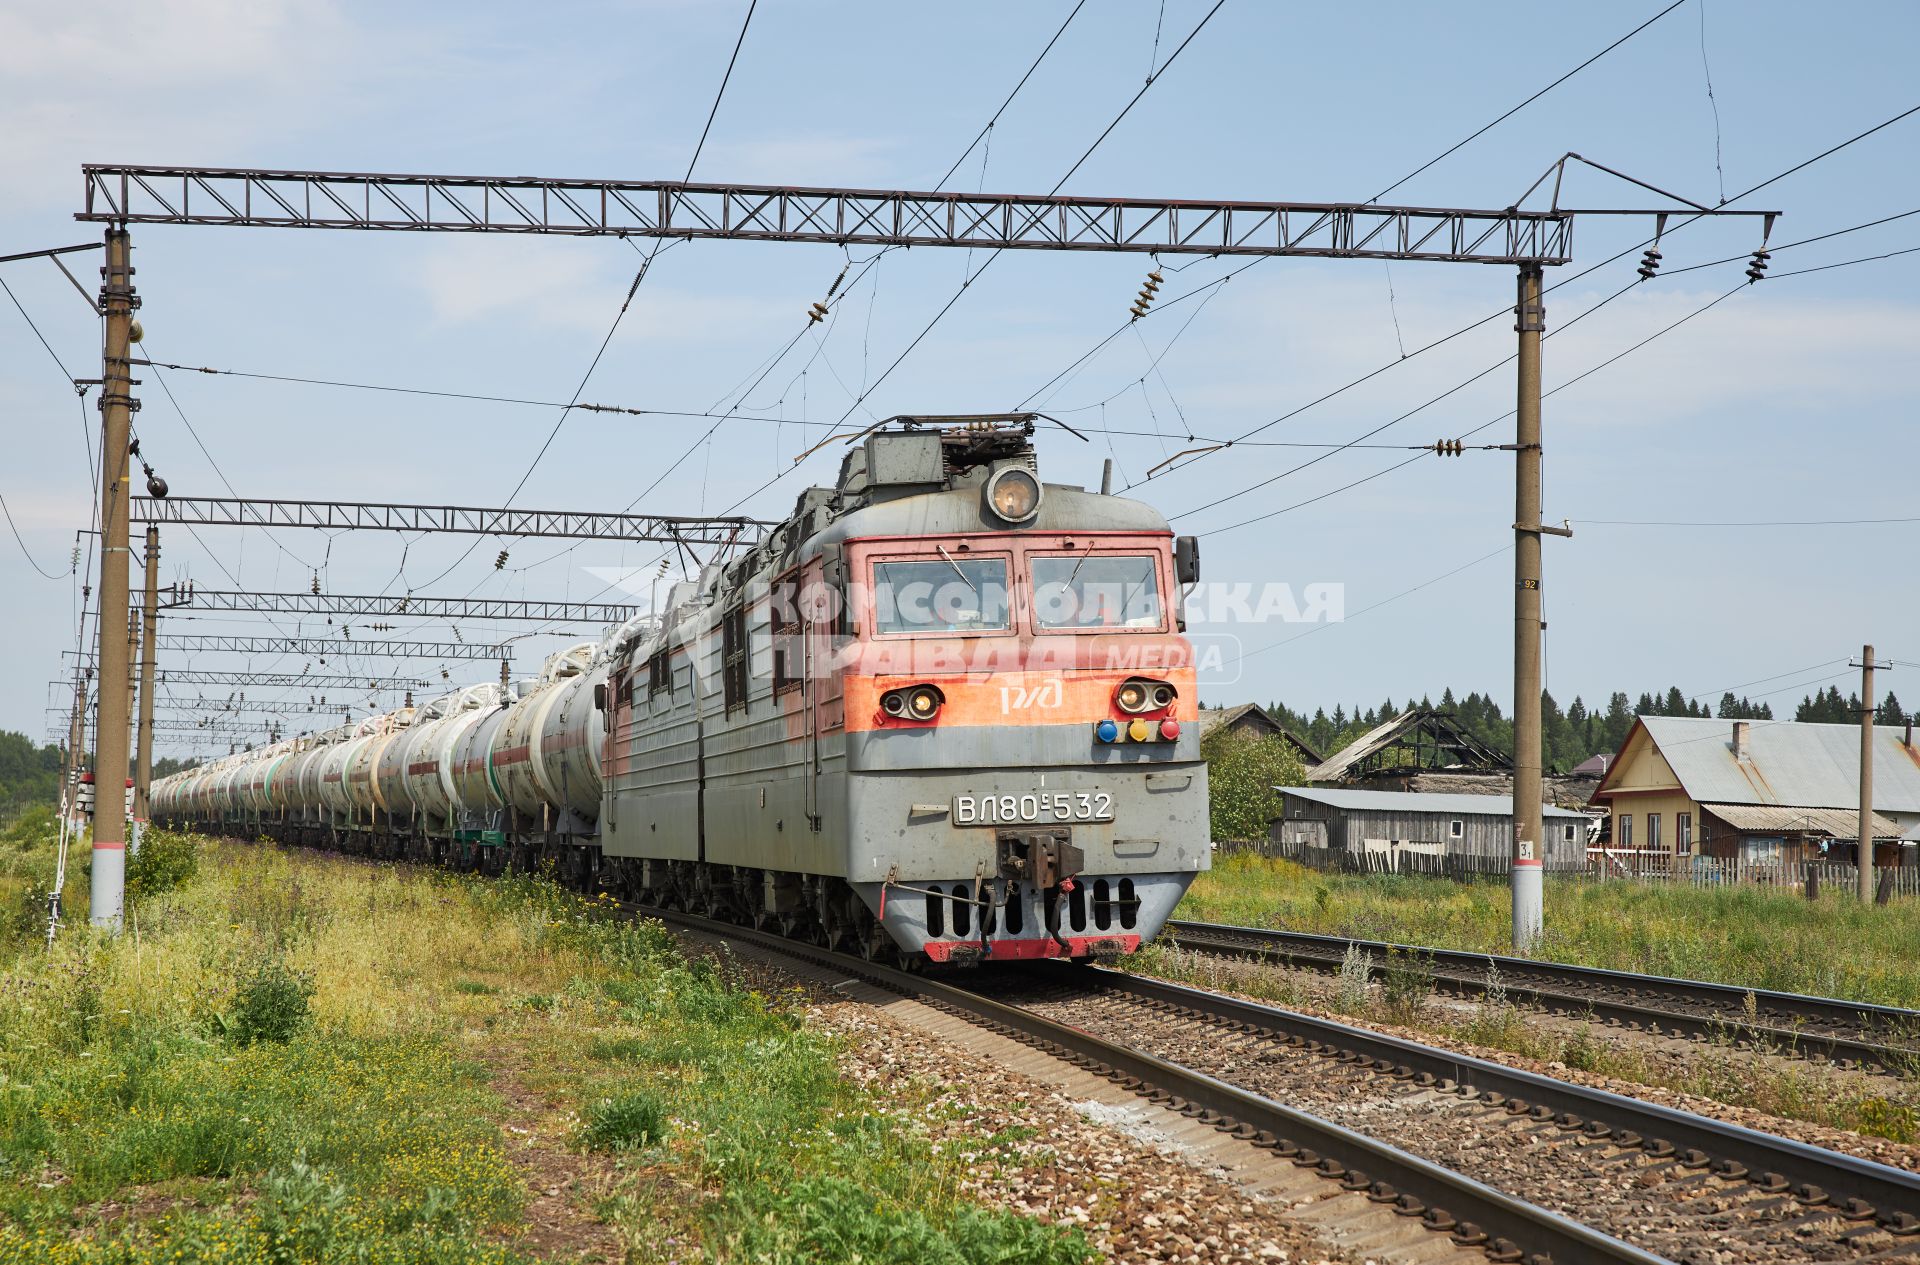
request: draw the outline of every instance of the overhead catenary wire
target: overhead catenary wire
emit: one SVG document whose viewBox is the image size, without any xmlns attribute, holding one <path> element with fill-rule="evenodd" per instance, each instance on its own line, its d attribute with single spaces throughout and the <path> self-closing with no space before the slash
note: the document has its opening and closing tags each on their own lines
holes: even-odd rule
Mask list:
<svg viewBox="0 0 1920 1265">
<path fill-rule="evenodd" d="M 85 388 L 78 383 L 46 338 L 30 314 L 4 279 L 0 276 L 0 290 L 4 290 L 41 345 L 53 361 L 67 385 L 84 398 Z M 81 413 L 81 434 L 86 455 L 86 480 L 97 508 L 98 489 L 95 485 L 96 466 L 92 442 L 92 428 L 86 416 L 83 402 Z M 93 517 L 97 521 L 97 511 Z"/>
<path fill-rule="evenodd" d="M 0 494 L 0 514 L 4 514 L 10 529 L 23 555 L 35 571 L 45 578 L 51 580 L 58 580 L 66 578 L 74 573 L 72 569 L 65 573 L 49 571 L 42 567 L 29 549 L 12 516 L 3 494 Z"/>
<path fill-rule="evenodd" d="M 1047 193 L 1049 197 L 1057 193 L 1089 159 L 1213 19 L 1227 0 L 1216 0 L 1156 71 L 1128 101 Z M 988 255 L 985 261 L 964 280 L 954 293 L 888 366 L 849 406 L 836 423 L 836 428 L 843 425 L 863 403 L 924 340 L 964 295 L 973 282 L 1006 251 L 1001 246 Z M 791 474 L 800 465 L 797 460 L 792 467 L 775 475 L 731 504 L 725 512 L 730 512 Z"/>
<path fill-rule="evenodd" d="M 1477 139 L 1629 41 L 1681 5 L 1685 0 L 1674 0 L 1661 10 L 1479 128 L 1376 193 L 1369 201 L 1376 202 Z M 1123 324 L 1015 407 L 1015 412 L 1024 409 L 1036 399 L 1041 397 L 1061 378 L 1090 359 L 1126 330 Z M 1170 300 L 1163 301 L 1156 310 L 1168 308 L 1202 290 L 1222 285 L 1244 272 L 1266 261 L 1263 256 L 1237 266 L 1222 277 Z M 1402 351 L 1403 360 L 1447 341 L 1456 334 L 1409 353 Z M 1197 259 L 1175 267 L 1177 271 L 1201 262 Z M 1485 319 L 1492 320 L 1505 313 L 1503 309 Z M 1579 279 L 1583 272 L 1568 280 Z"/>
<path fill-rule="evenodd" d="M 1514 548 L 1509 541 L 1497 549 L 1459 565 L 1357 611 L 1343 614 L 1340 626 L 1371 612 L 1396 602 L 1509 552 Z M 1243 652 L 1222 664 L 1236 663 L 1281 647 L 1337 625 L 1331 622 L 1318 624 L 1293 636 Z"/>
<path fill-rule="evenodd" d="M 1399 359 L 1392 361 L 1289 412 L 1251 429 L 1229 443 L 1229 447 L 1341 394 L 1419 354 L 1511 312 L 1511 306 L 1499 309 L 1485 317 Z M 1920 111 L 1919 105 L 1890 117 L 1727 199 L 1724 205 L 1739 201 L 1869 137 Z M 1661 236 L 1657 232 L 1655 238 L 1649 238 L 1545 288 L 1544 293 L 1550 293 L 1643 248 Z M 1699 212 L 1687 216 L 1678 224 L 1664 229 L 1668 237 L 1704 217 L 1710 212 Z M 1187 469 L 1215 453 L 1200 453 L 1179 468 Z"/>
<path fill-rule="evenodd" d="M 503 504 L 510 506 L 537 469 L 591 380 L 657 257 L 672 244 L 663 239 L 656 239 L 645 255 L 620 307 L 569 400 Z M 724 72 L 681 183 L 690 181 L 723 101 L 759 1 L 750 1 Z M 425 583 L 437 583 L 467 559 L 479 545 L 481 538 L 476 538 L 443 570 Z"/>
<path fill-rule="evenodd" d="M 1863 131 L 1809 159 L 1797 164 L 1786 171 L 1768 179 L 1739 194 L 1729 201 L 1739 200 L 1758 190 L 1774 183 L 1788 175 L 1804 169 L 1822 158 L 1838 152 L 1857 142 L 1870 136 L 1908 116 L 1920 111 L 1920 107 L 1914 107 Z M 1620 353 L 1583 373 L 1565 383 L 1561 384 L 1552 391 L 1545 393 L 1549 395 L 1554 393 L 1615 362 L 1619 359 L 1645 345 L 1649 342 L 1694 318 L 1748 287 L 1740 286 L 1721 295 L 1707 304 L 1683 317 L 1678 321 Z M 1390 426 L 1426 408 L 1490 372 L 1512 361 L 1514 357 L 1509 355 L 1487 369 L 1480 371 L 1463 383 L 1457 385 L 1417 406 L 1413 409 L 1391 420 L 1364 433 L 1360 438 L 1364 439 L 1376 434 Z M 1218 498 L 1206 504 L 1174 516 L 1175 518 L 1187 516 L 1216 506 L 1258 489 L 1309 466 L 1324 460 L 1334 454 L 1330 452 L 1309 462 L 1298 465 L 1260 482 L 1223 497 Z M 1203 534 L 1210 535 L 1234 529 L 1267 519 L 1317 501 L 1327 498 L 1323 495 L 1270 513 L 1245 520 Z M 1580 313 L 1554 331 L 1549 331 L 1548 337 L 1563 331 L 1581 319 L 1609 303 L 1635 287 L 1639 282 L 1629 284 L 1592 307 Z M 1343 491 L 1364 483 L 1412 463 L 1413 458 L 1394 466 L 1343 486 L 1339 491 Z M 1314 401 L 1303 407 L 1272 421 L 1255 428 L 1246 434 L 1255 434 L 1289 417 L 1297 414 L 1318 401 Z M 1388 364 L 1341 388 L 1336 389 L 1335 394 L 1348 389 L 1369 377 L 1374 376 L 1400 362 L 1389 362 Z M 1845 263 L 1817 268 L 1804 269 L 1786 273 L 1775 274 L 1776 279 L 1791 275 L 1799 275 L 1809 272 L 1825 270 L 1825 267 L 1845 266 Z M 1613 256 L 1599 265 L 1595 265 L 1596 268 L 1605 264 L 1610 263 L 1640 248 L 1636 246 Z M 1196 454 L 1193 462 L 1185 463 L 1189 466 L 1202 459 L 1213 454 L 1215 450 Z M 1559 284 L 1564 284 L 1594 270 L 1594 268 L 1589 268 L 1582 273 L 1567 279 Z M 1682 227 L 1702 217 L 1696 214 L 1690 217 L 1677 227 Z M 1470 435 L 1486 428 L 1494 423 L 1490 422 L 1465 433 Z M 1833 233 L 1814 238 L 1807 239 L 1807 241 L 1824 240 L 1839 233 Z M 1456 337 L 1474 326 L 1467 326 L 1446 337 Z M 1486 319 L 1493 319 L 1489 317 L 1475 324 L 1484 324 Z M 1502 417 L 1512 416 L 1511 411 Z M 1861 260 L 1852 262 L 1869 262 L 1869 260 Z M 1908 252 L 1892 252 L 1897 255 Z M 1869 225 L 1861 225 L 1854 228 L 1866 227 Z M 1668 229 L 1669 234 L 1676 230 Z M 1548 287 L 1549 291 L 1557 287 Z M 1495 422 L 1503 419 L 1495 418 Z M 1852 230 L 1839 230 L 1843 232 Z M 1327 396 L 1320 399 L 1331 398 Z M 1886 217 L 1889 219 L 1898 217 Z"/>
<path fill-rule="evenodd" d="M 965 162 L 968 156 L 992 131 L 1002 116 L 1026 85 L 1085 5 L 1085 0 L 1080 0 L 1067 15 L 1018 80 L 980 131 L 969 144 L 953 162 L 935 185 L 936 191 L 945 185 Z M 792 350 L 807 334 L 813 328 L 814 322 L 810 319 L 792 337 L 765 365 L 745 388 L 727 393 L 721 400 L 732 399 L 742 402 L 765 381 Z M 659 473 L 651 483 L 628 503 L 628 510 L 637 504 L 659 486 L 662 481 L 696 452 L 707 442 L 726 418 L 722 417 L 715 420 L 714 424 L 699 436 L 664 470 Z M 842 298 L 856 290 L 862 280 L 888 253 L 897 248 L 889 246 L 881 249 L 870 256 L 861 264 L 859 270 L 840 292 Z M 837 429 L 844 424 L 845 418 L 860 406 L 873 387 L 877 387 L 878 383 L 874 382 L 858 397 L 839 423 L 818 423 L 830 429 Z M 758 494 L 790 474 L 795 466 L 777 472 L 772 477 L 749 494 L 749 498 Z M 557 560 L 574 552 L 580 545 L 572 545 L 542 560 L 543 564 Z M 1139 98 L 1152 83 L 1151 78 L 1147 84 L 1132 100 L 1136 103 Z M 840 279 L 836 279 L 835 288 L 839 287 L 846 274 L 844 268 Z M 1177 49 L 1166 61 L 1169 65 L 1178 53 Z M 970 282 L 963 282 L 961 289 L 956 295 L 957 302 L 958 293 L 962 293 Z M 1212 16 L 1211 12 L 1202 21 L 1201 26 Z M 832 304 L 837 316 L 838 301 Z M 737 403 L 732 407 L 737 410 L 742 405 Z M 603 593 L 613 586 L 608 586 L 600 591 Z M 1080 163 L 1084 162 L 1087 155 L 1083 154 Z M 1126 109 L 1131 109 L 1134 103 L 1130 102 Z M 1221 5 L 1216 2 L 1215 11 Z M 1198 34 L 1197 26 L 1193 34 Z M 833 368 L 829 360 L 829 369 Z M 1093 151 L 1090 146 L 1088 154 Z M 1164 64 L 1160 70 L 1166 69 Z M 834 377 L 838 378 L 837 370 Z M 887 373 L 891 372 L 891 365 Z"/>
</svg>

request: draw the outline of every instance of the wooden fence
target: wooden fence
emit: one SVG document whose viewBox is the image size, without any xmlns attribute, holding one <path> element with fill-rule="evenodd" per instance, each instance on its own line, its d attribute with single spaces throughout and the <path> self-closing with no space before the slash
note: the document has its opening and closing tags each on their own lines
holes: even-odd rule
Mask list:
<svg viewBox="0 0 1920 1265">
<path fill-rule="evenodd" d="M 1856 890 L 1858 874 L 1855 865 L 1817 861 L 1785 862 L 1756 862 L 1691 855 L 1592 848 L 1588 851 L 1590 872 L 1595 878 L 1686 883 L 1697 885 L 1744 884 L 1806 888 L 1811 878 L 1819 890 L 1836 889 L 1850 893 Z M 1876 889 L 1886 889 L 1889 896 L 1920 896 L 1920 865 L 1876 866 Z"/>
<path fill-rule="evenodd" d="M 1603 881 L 1683 883 L 1702 886 L 1741 884 L 1808 890 L 1810 874 L 1819 892 L 1854 893 L 1858 875 L 1853 865 L 1818 862 L 1761 863 L 1670 853 L 1609 851 L 1589 848 L 1585 864 L 1548 863 L 1547 873 Z M 1330 873 L 1427 875 L 1469 881 L 1508 880 L 1512 861 L 1505 853 L 1441 852 L 1399 848 L 1357 852 L 1315 845 L 1299 840 L 1272 838 L 1243 844 L 1222 843 L 1224 849 L 1248 849 Z M 1876 898 L 1920 897 L 1920 866 L 1879 867 L 1876 873 Z"/>
</svg>

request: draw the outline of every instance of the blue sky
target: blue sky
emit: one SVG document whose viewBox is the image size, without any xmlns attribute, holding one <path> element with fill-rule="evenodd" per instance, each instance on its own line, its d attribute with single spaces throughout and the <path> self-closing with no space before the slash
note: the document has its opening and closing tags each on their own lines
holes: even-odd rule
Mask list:
<svg viewBox="0 0 1920 1265">
<path fill-rule="evenodd" d="M 1920 608 L 1907 576 L 1916 525 L 1654 529 L 1610 522 L 1910 518 L 1920 254 L 1757 285 L 1547 401 L 1547 519 L 1574 519 L 1575 537 L 1547 542 L 1548 684 L 1561 699 L 1674 685 L 1702 693 L 1760 678 L 1786 703 L 1837 675 L 1864 640 L 1898 659 Z M 383 171 L 676 178 L 686 169 L 745 7 L 710 2 L 526 6 L 193 2 L 82 6 L 0 2 L 0 254 L 96 238 L 73 220 L 84 160 Z M 1310 6 L 1230 0 L 1065 188 L 1075 193 L 1342 200 L 1370 197 L 1656 12 L 1661 5 Z M 638 254 L 619 242 L 152 227 L 133 234 L 150 355 L 224 369 L 566 400 L 631 284 Z M 1292 467 L 1312 450 L 1238 447 L 1134 488 L 1204 540 L 1211 579 L 1344 584 L 1347 622 L 1220 629 L 1254 651 L 1208 698 L 1349 707 L 1443 688 L 1509 691 L 1511 456 L 1430 458 L 1248 527 L 1233 524 L 1337 490 L 1409 454 L 1354 448 L 1201 514 L 1185 511 Z M 1910 106 L 1920 10 L 1902 3 L 1806 6 L 1705 0 L 1704 40 L 1720 126 L 1705 91 L 1701 0 L 1682 7 L 1393 195 L 1408 204 L 1501 207 L 1568 149 L 1705 202 L 1743 190 Z M 1038 402 L 1068 421 L 1145 434 L 1042 439 L 1047 478 L 1092 483 L 1110 454 L 1129 483 L 1196 435 L 1238 435 L 1513 301 L 1509 268 L 1272 259 L 1129 333 Z M 951 7 L 761 0 L 695 179 L 925 188 L 957 158 L 1072 7 L 1060 2 Z M 532 460 L 556 411 L 174 373 L 175 410 L 149 374 L 137 427 L 148 456 L 180 495 L 226 494 L 181 412 L 243 496 L 499 504 Z M 697 242 L 663 251 L 582 399 L 695 413 L 733 404 L 846 262 L 838 247 Z M 726 421 L 647 500 L 658 512 L 717 512 L 792 465 L 955 293 L 966 255 L 930 249 L 889 254 L 743 403 L 771 419 Z M 1014 253 L 997 262 L 851 418 L 999 409 L 1020 403 L 1119 324 L 1148 264 L 1138 256 Z M 1091 0 L 950 187 L 1040 193 L 1053 185 L 1145 80 L 1212 2 Z M 203 542 L 252 589 L 304 590 L 317 566 L 331 591 L 580 598 L 602 586 L 589 568 L 652 564 L 646 548 L 517 542 L 504 572 L 488 540 L 442 579 L 469 539 L 203 531 Z M 10 303 L 0 302 L 0 492 L 39 565 L 61 573 L 88 511 L 88 478 L 74 393 Z M 696 419 L 573 413 L 516 504 L 606 510 L 624 505 L 707 430 Z M 1785 211 L 1773 241 L 1788 242 L 1920 207 L 1917 115 L 1740 203 Z M 1504 317 L 1270 429 L 1262 439 L 1341 443 L 1468 379 L 1512 350 Z M 40 579 L 10 539 L 0 543 L 0 580 L 11 594 L 0 724 L 38 734 L 61 650 L 73 645 L 74 581 Z M 1736 262 L 1639 287 L 1545 344 L 1551 389 L 1738 285 Z M 0 270 L 72 374 L 98 375 L 98 327 L 63 277 L 38 260 Z M 1492 422 L 1513 406 L 1512 372 L 1498 369 L 1377 437 L 1417 445 Z M 1776 255 L 1775 273 L 1920 245 L 1918 216 Z M 1695 224 L 1663 242 L 1668 269 L 1750 250 L 1757 230 L 1745 220 Z M 1552 293 L 1550 331 L 1632 280 L 1632 256 Z M 1567 275 L 1645 237 L 1643 222 L 1585 219 Z M 185 536 L 164 543 L 165 576 L 228 587 L 207 548 Z M 806 482 L 831 478 L 835 444 L 743 508 L 777 518 Z M 1589 171 L 1569 174 L 1566 202 L 1645 206 L 1652 197 Z M 172 620 L 174 633 L 266 631 L 254 615 Z M 1231 263 L 1205 260 L 1169 279 L 1168 295 L 1224 275 Z M 446 625 L 401 620 L 405 635 L 446 640 Z M 523 630 L 470 624 L 459 635 L 476 642 Z M 560 641 L 520 642 L 523 669 Z M 91 288 L 96 258 L 72 262 Z"/>
</svg>

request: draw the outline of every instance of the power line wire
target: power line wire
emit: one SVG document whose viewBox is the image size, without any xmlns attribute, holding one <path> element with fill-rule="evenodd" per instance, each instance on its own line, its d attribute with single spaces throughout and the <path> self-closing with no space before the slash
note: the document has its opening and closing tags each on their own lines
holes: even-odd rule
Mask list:
<svg viewBox="0 0 1920 1265">
<path fill-rule="evenodd" d="M 1763 528 L 1877 525 L 1920 523 L 1920 516 L 1876 518 L 1804 520 L 1673 520 L 1669 521 L 1649 520 L 1606 520 L 1582 518 L 1573 520 L 1587 525 L 1672 528 Z"/>
<path fill-rule="evenodd" d="M 1837 152 L 1877 132 L 1907 116 L 1920 111 L 1920 107 L 1915 107 L 1855 135 L 1847 140 L 1824 151 L 1819 155 L 1798 164 L 1784 172 L 1768 179 L 1739 194 L 1728 201 L 1737 201 L 1760 189 L 1772 184 L 1785 176 L 1804 169 L 1808 166 L 1824 157 Z M 1624 356 L 1640 348 L 1663 334 L 1710 309 L 1739 291 L 1746 287 L 1735 287 L 1735 289 L 1721 295 L 1709 303 L 1684 317 L 1680 320 L 1629 348 L 1625 351 L 1594 367 L 1554 389 L 1557 391 L 1571 385 L 1601 368 L 1613 363 Z M 1327 459 L 1335 453 L 1330 452 L 1307 462 L 1303 463 L 1260 482 L 1225 496 L 1193 509 L 1174 516 L 1175 518 L 1182 517 L 1211 508 L 1268 485 L 1291 474 Z M 1364 439 L 1376 434 L 1399 421 L 1403 420 L 1441 400 L 1488 373 L 1512 361 L 1515 357 L 1510 355 L 1494 365 L 1477 373 L 1462 383 L 1456 385 L 1440 395 L 1426 401 L 1414 409 L 1395 418 L 1362 434 L 1359 438 Z M 1629 284 L 1600 302 L 1582 312 L 1564 325 L 1549 333 L 1549 337 L 1556 333 L 1562 332 L 1581 319 L 1616 299 L 1629 290 L 1634 288 L 1639 282 L 1629 283 Z M 1280 513 L 1288 512 L 1292 509 L 1326 498 L 1323 496 L 1276 511 L 1270 514 L 1259 516 L 1236 523 L 1224 528 L 1216 529 L 1212 532 L 1204 533 L 1210 535 L 1248 525 L 1254 522 L 1263 521 Z M 1400 362 L 1395 361 L 1387 364 L 1367 375 L 1345 386 L 1326 396 L 1319 397 L 1323 400 L 1350 388 L 1369 377 L 1374 376 Z M 1255 434 L 1289 417 L 1296 415 L 1305 408 L 1309 407 L 1320 401 L 1314 401 L 1305 406 L 1281 417 L 1255 428 L 1247 433 L 1247 435 Z M 1406 462 L 1399 463 L 1395 466 L 1354 482 L 1345 487 L 1353 487 L 1369 481 L 1373 478 L 1383 475 L 1411 463 L 1411 459 Z M 1849 263 L 1856 262 L 1871 262 L 1864 259 L 1856 261 L 1847 261 L 1840 264 L 1830 265 L 1819 268 L 1796 270 L 1792 272 L 1776 274 L 1781 277 L 1792 275 L 1799 275 L 1808 272 L 1825 270 L 1826 267 L 1832 267 L 1845 266 Z M 1212 452 L 1204 452 L 1196 455 L 1194 460 L 1185 464 L 1189 466 L 1213 454 Z M 1701 215 L 1693 215 L 1676 228 L 1681 228 L 1701 218 Z M 1602 264 L 1609 263 L 1625 254 L 1630 253 L 1632 249 L 1639 249 L 1635 247 L 1616 255 Z M 1450 338 L 1455 337 L 1475 326 L 1468 326 L 1446 337 Z M 1472 431 L 1466 433 L 1470 435 L 1494 423 L 1490 422 Z M 1567 280 L 1570 281 L 1576 279 L 1585 272 Z M 1486 319 L 1493 319 L 1489 317 L 1475 324 L 1484 324 Z M 1892 254 L 1904 254 L 1909 252 L 1892 252 Z M 1833 236 L 1838 234 L 1830 234 L 1825 236 Z M 1592 272 L 1592 268 L 1585 271 Z M 1511 416 L 1510 412 L 1504 416 Z M 1890 219 L 1899 217 L 1887 217 Z M 1819 239 L 1807 239 L 1810 241 Z M 1864 225 L 1855 227 L 1866 227 Z M 1567 283 L 1563 281 L 1560 285 Z M 1557 288 L 1557 286 L 1548 289 Z M 1346 490 L 1342 488 L 1337 490 Z M 1494 419 L 1497 421 L 1502 419 Z"/>
<path fill-rule="evenodd" d="M 1681 6 L 1686 0 L 1674 1 L 1640 24 L 1463 139 L 1374 195 L 1369 201 L 1375 202 L 1453 154 L 1625 43 Z"/>
<path fill-rule="evenodd" d="M 1677 8 L 1685 0 L 1675 0 L 1671 4 L 1489 122 L 1374 195 L 1369 201 L 1375 202 L 1456 152 L 1590 66 Z M 1039 389 L 1028 396 L 1015 409 L 1023 409 L 1036 398 L 1042 396 L 1062 377 L 1090 359 L 1122 333 L 1128 326 L 1122 325 Z M 1238 266 L 1224 276 L 1195 290 L 1161 303 L 1148 313 L 1150 317 L 1199 291 L 1223 284 L 1241 273 L 1266 261 L 1266 257 L 1260 257 Z M 1443 338 L 1410 354 L 1401 349 L 1403 360 L 1448 340 Z M 1197 259 L 1174 269 L 1180 270 L 1202 261 Z M 1508 309 L 1503 309 L 1485 319 L 1494 320 Z M 1587 274 L 1582 272 L 1569 279 L 1574 280 Z"/>
<path fill-rule="evenodd" d="M 950 166 L 948 170 L 935 185 L 935 191 L 942 187 L 964 163 L 967 157 L 975 147 L 979 145 L 982 139 L 989 135 L 996 124 L 1025 86 L 1084 6 L 1086 0 L 1080 0 L 1068 14 L 1019 79 L 981 130 Z M 732 392 L 722 397 L 722 401 L 730 398 L 743 402 L 765 380 L 812 328 L 813 323 L 810 319 L 767 364 L 754 379 L 752 383 L 743 390 Z M 661 482 L 705 444 L 706 444 L 717 430 L 721 422 L 728 419 L 724 417 L 715 420 L 717 421 L 705 431 L 677 458 L 628 504 L 628 510 L 637 504 L 659 486 Z M 860 269 L 854 276 L 852 281 L 838 291 L 843 297 L 854 292 L 860 283 L 877 264 L 889 253 L 898 247 L 889 246 L 881 249 L 861 263 Z M 835 429 L 840 425 L 844 424 L 845 418 L 861 405 L 874 387 L 879 385 L 877 380 L 864 389 L 855 400 L 853 404 L 842 417 L 840 423 L 827 425 L 829 429 Z M 792 468 L 780 472 L 749 494 L 750 497 L 757 495 L 792 472 Z M 574 545 L 548 557 L 543 562 L 550 562 L 570 554 L 580 546 Z M 1157 75 L 1149 78 L 1147 85 L 1136 95 L 1126 108 L 1130 110 L 1132 106 L 1152 83 Z M 955 299 L 949 301 L 948 308 L 952 305 L 971 282 L 971 276 L 962 285 L 960 291 L 956 293 Z M 842 270 L 841 278 L 835 280 L 834 286 L 837 290 L 846 274 L 846 269 Z M 1096 141 L 1094 147 L 1090 147 L 1086 154 L 1082 155 L 1080 162 L 1084 163 L 1086 156 L 1100 143 Z M 891 373 L 893 367 L 897 366 L 899 359 L 905 358 L 903 353 L 886 372 Z M 1171 63 L 1178 54 L 1177 49 L 1174 54 L 1169 56 L 1167 66 Z M 1202 19 L 1201 25 L 1211 18 L 1213 12 L 1209 12 L 1206 18 Z M 1188 36 L 1189 41 L 1197 33 L 1200 27 L 1196 27 L 1194 32 Z M 1216 11 L 1225 0 L 1220 0 L 1215 6 Z M 741 407 L 741 403 L 735 403 L 734 409 Z M 837 303 L 834 303 L 835 313 L 837 319 Z M 824 355 L 823 349 L 816 355 Z M 1166 66 L 1162 65 L 1161 70 L 1165 70 Z M 833 368 L 829 360 L 829 369 Z M 1076 170 L 1080 163 L 1075 163 Z M 925 330 L 920 337 L 925 337 Z M 608 591 L 604 587 L 601 592 Z M 940 318 L 936 315 L 935 322 Z M 839 378 L 836 371 L 835 378 Z M 947 310 L 943 308 L 942 313 Z"/>
<path fill-rule="evenodd" d="M 4 495 L 0 495 L 0 514 L 4 514 L 14 537 L 21 551 L 35 571 L 51 581 L 66 578 L 74 572 L 65 573 L 49 572 L 38 563 L 27 546 L 17 526 L 5 501 Z"/>
<path fill-rule="evenodd" d="M 1259 433 L 1356 386 L 1431 348 L 1457 337 L 1510 311 L 1511 307 L 1505 307 L 1398 360 L 1392 361 L 1304 405 L 1250 430 L 1225 446 L 1229 448 L 1243 439 Z M 1920 111 L 1919 105 L 1889 118 L 1735 195 L 1723 205 L 1742 200 L 1748 196 L 1851 146 Z M 1550 293 L 1646 246 L 1657 238 L 1649 238 L 1546 288 L 1542 293 Z M 1689 216 L 1666 230 L 1667 237 L 1704 218 L 1709 212 L 1701 212 Z M 1214 453 L 1201 453 L 1179 468 L 1189 468 Z"/>
<path fill-rule="evenodd" d="M 1511 551 L 1514 545 L 1510 542 L 1492 551 L 1352 613 L 1344 615 L 1338 626 L 1342 626 L 1361 616 L 1400 600 Z M 1329 622 L 1319 624 L 1293 636 L 1247 651 L 1226 662 L 1235 663 L 1278 648 L 1337 625 Z"/>
<path fill-rule="evenodd" d="M 642 261 L 628 292 L 579 383 L 537 452 L 504 502 L 509 507 L 536 470 L 596 371 L 652 265 L 665 246 L 665 239 L 656 239 Z M 709 112 L 681 183 L 690 181 L 728 87 L 757 6 L 757 0 L 751 0 Z M 431 585 L 444 578 L 468 558 L 479 545 L 481 538 L 475 538 L 452 563 L 425 583 Z"/>
<path fill-rule="evenodd" d="M 1214 4 L 1160 66 L 1115 116 L 1045 196 L 1050 197 L 1057 193 L 1089 159 L 1205 28 L 1224 5 L 1227 0 L 1215 0 Z M 843 424 L 926 338 L 986 269 L 1005 253 L 1005 247 L 996 247 L 975 271 L 967 276 L 956 291 L 878 377 L 864 389 L 842 415 L 837 424 Z"/>
</svg>

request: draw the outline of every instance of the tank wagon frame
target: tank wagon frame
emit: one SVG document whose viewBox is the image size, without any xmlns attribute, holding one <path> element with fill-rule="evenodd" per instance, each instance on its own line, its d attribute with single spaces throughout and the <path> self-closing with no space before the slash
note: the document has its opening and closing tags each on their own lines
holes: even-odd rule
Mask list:
<svg viewBox="0 0 1920 1265">
<path fill-rule="evenodd" d="M 210 763 L 155 783 L 153 816 L 166 823 L 493 872 L 550 868 L 569 881 L 883 957 L 942 963 L 1122 955 L 1154 937 L 1209 854 L 1206 768 L 1199 754 L 1194 652 L 1182 632 L 1179 593 L 1198 578 L 1197 548 L 1143 503 L 1039 480 L 1031 415 L 982 419 L 902 418 L 859 439 L 833 488 L 812 487 L 759 543 L 673 587 L 662 610 L 550 657 L 534 679 L 464 688 L 425 704 Z"/>
</svg>

